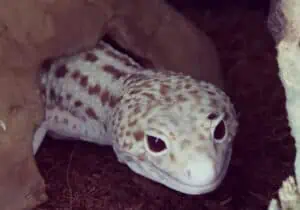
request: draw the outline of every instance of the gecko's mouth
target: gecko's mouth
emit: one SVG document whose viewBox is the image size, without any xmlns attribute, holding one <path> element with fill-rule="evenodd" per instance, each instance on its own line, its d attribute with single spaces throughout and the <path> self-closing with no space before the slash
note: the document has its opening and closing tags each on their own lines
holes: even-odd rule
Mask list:
<svg viewBox="0 0 300 210">
<path fill-rule="evenodd" d="M 218 172 L 217 176 L 213 180 L 206 184 L 202 185 L 193 185 L 183 182 L 175 177 L 168 175 L 168 178 L 163 181 L 162 183 L 160 178 L 157 182 L 159 182 L 168 187 L 172 189 L 180 192 L 186 194 L 192 195 L 196 195 L 205 194 L 211 192 L 217 188 L 220 185 L 224 178 L 227 172 L 230 162 L 232 153 L 232 149 L 229 149 L 224 157 L 222 164 L 221 162 L 222 167 L 218 170 Z"/>
<path fill-rule="evenodd" d="M 132 170 L 138 174 L 168 187 L 169 188 L 182 193 L 192 195 L 196 195 L 205 194 L 210 192 L 214 190 L 220 185 L 224 178 L 227 172 L 231 158 L 232 153 L 232 149 L 229 147 L 227 152 L 222 163 L 219 163 L 223 166 L 218 170 L 217 176 L 213 180 L 206 184 L 202 185 L 192 185 L 188 183 L 184 182 L 177 178 L 163 171 L 154 165 L 153 164 L 149 165 L 149 163 L 143 166 L 135 164 L 135 162 L 127 162 L 127 164 Z"/>
</svg>

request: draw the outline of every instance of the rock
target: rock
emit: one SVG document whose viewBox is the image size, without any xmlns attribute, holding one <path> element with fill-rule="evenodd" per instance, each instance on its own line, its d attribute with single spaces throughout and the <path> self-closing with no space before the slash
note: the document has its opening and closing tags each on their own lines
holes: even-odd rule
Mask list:
<svg viewBox="0 0 300 210">
<path fill-rule="evenodd" d="M 60 56 L 77 52 L 94 46 L 99 39 L 106 35 L 110 36 L 123 47 L 137 55 L 151 61 L 156 67 L 185 72 L 196 78 L 210 81 L 223 88 L 222 76 L 220 72 L 219 59 L 215 47 L 210 39 L 163 1 L 157 0 L 150 1 L 142 0 L 131 0 L 131 3 L 114 0 L 104 0 L 100 1 L 92 0 L 83 1 L 57 0 L 28 0 L 20 1 L 0 0 L 0 86 L 0 96 L 1 100 L 0 109 L 0 120 L 7 130 L 0 130 L 0 205 L 2 210 L 30 209 L 46 201 L 45 184 L 34 161 L 32 153 L 32 135 L 37 125 L 41 122 L 43 109 L 38 93 L 38 72 L 42 61 L 47 58 Z"/>
</svg>

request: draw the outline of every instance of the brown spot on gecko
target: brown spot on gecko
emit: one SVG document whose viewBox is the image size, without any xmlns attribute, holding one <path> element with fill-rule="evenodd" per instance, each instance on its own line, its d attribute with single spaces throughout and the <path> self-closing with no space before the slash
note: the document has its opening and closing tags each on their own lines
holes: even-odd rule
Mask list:
<svg viewBox="0 0 300 210">
<path fill-rule="evenodd" d="M 125 136 L 124 131 L 121 131 L 119 135 L 119 136 L 121 139 Z"/>
<path fill-rule="evenodd" d="M 106 89 L 101 95 L 101 101 L 104 106 L 108 101 L 109 99 L 109 93 Z"/>
<path fill-rule="evenodd" d="M 203 134 L 199 134 L 199 139 L 200 141 L 205 140 L 206 140 L 206 138 Z"/>
<path fill-rule="evenodd" d="M 134 109 L 134 113 L 137 114 L 141 112 L 141 110 L 140 106 L 136 106 Z"/>
<path fill-rule="evenodd" d="M 188 93 L 192 95 L 199 95 L 199 91 L 195 89 L 196 90 L 190 90 Z"/>
<path fill-rule="evenodd" d="M 115 128 L 116 122 L 115 123 L 116 120 L 115 119 L 111 121 L 112 128 Z"/>
<path fill-rule="evenodd" d="M 122 97 L 118 97 L 112 96 L 109 102 L 109 106 L 112 108 L 113 108 L 117 105 L 116 104 L 120 102 L 121 98 Z"/>
<path fill-rule="evenodd" d="M 162 84 L 160 86 L 160 93 L 162 96 L 166 96 L 169 91 L 170 87 L 168 85 Z"/>
<path fill-rule="evenodd" d="M 118 120 L 120 123 L 122 119 L 124 114 L 122 113 L 124 112 L 120 111 L 118 116 Z"/>
<path fill-rule="evenodd" d="M 135 89 L 130 91 L 129 90 L 129 95 L 134 95 L 139 93 L 142 91 L 139 89 Z"/>
<path fill-rule="evenodd" d="M 185 97 L 181 94 L 180 94 L 176 96 L 176 100 L 180 102 L 188 101 L 187 100 L 187 98 Z"/>
<path fill-rule="evenodd" d="M 173 162 L 176 162 L 176 159 L 174 154 L 172 153 L 170 153 L 169 157 L 171 158 L 169 159 Z"/>
<path fill-rule="evenodd" d="M 170 139 L 171 140 L 175 140 L 176 138 L 175 134 L 172 132 L 169 133 Z"/>
<path fill-rule="evenodd" d="M 127 137 L 131 136 L 131 132 L 130 131 L 126 131 L 126 136 L 129 136 Z"/>
<path fill-rule="evenodd" d="M 55 75 L 57 78 L 61 78 L 65 77 L 66 73 L 67 75 L 68 69 L 67 70 L 66 65 L 62 65 L 58 67 L 55 73 Z"/>
<path fill-rule="evenodd" d="M 154 95 L 150 93 L 145 93 L 141 94 L 143 95 L 149 98 L 149 99 L 154 101 L 156 99 Z"/>
<path fill-rule="evenodd" d="M 98 120 L 99 119 L 94 110 L 95 109 L 93 109 L 90 107 L 86 109 L 86 114 L 91 118 L 95 120 Z"/>
<path fill-rule="evenodd" d="M 55 105 L 51 104 L 47 104 L 46 107 L 48 110 L 53 110 L 55 107 Z"/>
<path fill-rule="evenodd" d="M 195 101 L 200 102 L 202 99 L 200 92 L 198 90 L 194 90 L 190 92 L 189 92 L 192 97 Z"/>
<path fill-rule="evenodd" d="M 63 98 L 62 96 L 58 96 L 56 103 L 58 105 L 62 104 Z"/>
<path fill-rule="evenodd" d="M 71 94 L 67 94 L 66 97 L 67 100 L 69 100 L 73 97 L 72 96 Z"/>
<path fill-rule="evenodd" d="M 214 108 L 217 108 L 218 107 L 218 103 L 216 99 L 211 99 L 210 106 Z"/>
<path fill-rule="evenodd" d="M 208 94 L 213 96 L 217 94 L 216 93 L 212 91 L 208 90 L 207 91 Z"/>
<path fill-rule="evenodd" d="M 129 104 L 130 103 L 130 99 L 127 98 L 126 100 L 125 98 L 124 102 L 123 100 L 124 104 Z"/>
<path fill-rule="evenodd" d="M 55 90 L 52 88 L 50 90 L 50 100 L 55 100 L 56 96 Z"/>
<path fill-rule="evenodd" d="M 108 55 L 114 58 L 118 59 L 119 57 L 115 52 L 111 50 L 106 50 L 108 51 L 105 51 L 107 55 Z"/>
<path fill-rule="evenodd" d="M 95 54 L 91 52 L 87 52 L 85 55 L 85 59 L 88 61 L 92 62 L 96 62 L 98 59 L 98 58 Z"/>
<path fill-rule="evenodd" d="M 86 76 L 82 76 L 80 80 L 80 84 L 82 87 L 86 87 L 88 83 L 88 77 Z"/>
<path fill-rule="evenodd" d="M 144 161 L 145 159 L 145 154 L 140 154 L 139 156 L 138 154 L 138 158 L 140 161 Z"/>
<path fill-rule="evenodd" d="M 60 104 L 59 103 L 58 108 L 60 111 L 64 111 L 64 108 L 62 104 Z"/>
<path fill-rule="evenodd" d="M 137 124 L 137 120 L 132 120 L 134 121 L 130 121 L 128 124 L 129 127 L 132 127 L 136 125 Z"/>
<path fill-rule="evenodd" d="M 119 78 L 124 76 L 127 74 L 125 73 L 111 65 L 106 65 L 102 67 L 104 69 L 102 70 L 112 75 L 115 79 L 119 79 Z"/>
<path fill-rule="evenodd" d="M 185 89 L 189 89 L 193 86 L 192 85 L 188 83 L 187 84 L 186 83 L 184 87 Z"/>
<path fill-rule="evenodd" d="M 148 123 L 154 123 L 156 121 L 152 118 L 151 117 L 148 121 Z"/>
<path fill-rule="evenodd" d="M 68 124 L 68 119 L 65 118 L 63 121 L 64 124 Z"/>
<path fill-rule="evenodd" d="M 122 148 L 128 148 L 129 144 L 128 143 L 124 141 L 121 145 Z M 124 136 L 121 134 L 120 137 L 121 138 Z"/>
<path fill-rule="evenodd" d="M 170 103 L 171 101 L 172 103 L 172 98 L 170 96 L 166 96 L 168 97 L 165 97 L 166 102 Z"/>
<path fill-rule="evenodd" d="M 183 84 L 179 83 L 176 85 L 176 89 L 178 90 L 182 89 L 182 85 Z"/>
<path fill-rule="evenodd" d="M 129 111 L 130 110 L 132 109 L 134 105 L 133 104 L 129 104 L 128 107 Z"/>
<path fill-rule="evenodd" d="M 80 71 L 77 70 L 73 72 L 71 76 L 74 80 L 78 79 L 80 76 Z"/>
<path fill-rule="evenodd" d="M 224 114 L 224 119 L 226 122 L 229 118 L 229 115 L 225 109 L 223 110 Z"/>
<path fill-rule="evenodd" d="M 200 108 L 199 111 L 199 113 L 205 113 L 205 109 L 204 108 Z"/>
<path fill-rule="evenodd" d="M 80 101 L 79 100 L 75 101 L 74 105 L 75 107 L 79 107 L 83 105 L 84 104 Z"/>
<path fill-rule="evenodd" d="M 160 81 L 158 78 L 154 78 L 152 81 L 155 83 L 159 83 Z"/>
<path fill-rule="evenodd" d="M 151 88 L 153 85 L 151 81 L 144 81 L 146 82 L 141 82 L 143 83 L 139 86 L 146 88 Z"/>
<path fill-rule="evenodd" d="M 144 139 L 144 132 L 142 131 L 136 131 L 136 133 L 135 131 L 133 135 L 136 141 L 140 141 Z"/>
<path fill-rule="evenodd" d="M 96 95 L 100 93 L 101 92 L 101 88 L 99 84 L 95 84 L 97 85 L 91 86 L 89 87 L 88 91 L 89 95 Z"/>
</svg>

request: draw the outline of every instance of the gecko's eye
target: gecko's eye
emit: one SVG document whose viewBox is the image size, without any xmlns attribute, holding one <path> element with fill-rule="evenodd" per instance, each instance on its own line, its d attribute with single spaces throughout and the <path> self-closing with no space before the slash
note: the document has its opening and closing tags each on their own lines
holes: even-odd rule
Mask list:
<svg viewBox="0 0 300 210">
<path fill-rule="evenodd" d="M 152 136 L 147 136 L 147 145 L 150 151 L 154 153 L 159 153 L 163 151 L 167 148 L 165 142 L 159 138 Z"/>
<path fill-rule="evenodd" d="M 208 114 L 207 118 L 212 121 L 213 126 L 214 130 L 212 132 L 212 136 L 214 140 L 216 143 L 220 143 L 224 141 L 226 138 L 226 126 L 224 121 L 223 118 L 221 120 L 217 120 L 222 116 L 217 113 L 213 113 L 215 112 Z"/>
<path fill-rule="evenodd" d="M 218 143 L 220 143 L 225 139 L 226 135 L 226 128 L 225 124 L 223 120 L 219 121 L 214 130 L 213 133 L 214 140 Z"/>
</svg>

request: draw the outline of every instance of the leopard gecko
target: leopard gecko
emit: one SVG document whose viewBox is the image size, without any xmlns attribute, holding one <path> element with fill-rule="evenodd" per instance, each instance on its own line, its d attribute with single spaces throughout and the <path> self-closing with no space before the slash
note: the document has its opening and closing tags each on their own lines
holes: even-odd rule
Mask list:
<svg viewBox="0 0 300 210">
<path fill-rule="evenodd" d="M 232 143 L 237 131 L 238 123 L 234 106 L 225 92 L 208 82 L 195 80 L 191 76 L 166 70 L 157 71 L 144 68 L 132 58 L 126 54 L 121 52 L 106 42 L 101 41 L 92 49 L 56 59 L 40 72 L 40 88 L 41 96 L 45 105 L 45 119 L 36 129 L 33 139 L 33 151 L 35 155 L 47 133 L 58 139 L 78 139 L 100 145 L 111 145 L 119 162 L 125 164 L 134 172 L 176 191 L 186 194 L 202 194 L 213 191 L 219 186 L 227 172 L 231 157 L 232 149 Z"/>
</svg>

